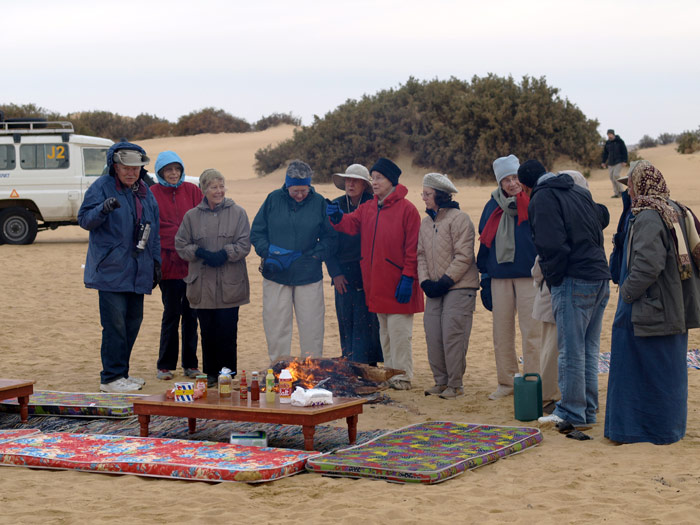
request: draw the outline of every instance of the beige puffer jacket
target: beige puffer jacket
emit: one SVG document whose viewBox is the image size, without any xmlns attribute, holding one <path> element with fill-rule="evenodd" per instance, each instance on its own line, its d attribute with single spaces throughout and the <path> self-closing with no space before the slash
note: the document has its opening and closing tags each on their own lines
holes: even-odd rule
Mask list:
<svg viewBox="0 0 700 525">
<path fill-rule="evenodd" d="M 455 283 L 450 289 L 479 288 L 479 276 L 475 261 L 474 245 L 475 241 L 475 228 L 468 214 L 456 208 L 439 208 L 435 221 L 429 216 L 424 218 L 420 227 L 417 253 L 419 282 L 426 280 L 436 281 L 446 273 Z"/>
</svg>

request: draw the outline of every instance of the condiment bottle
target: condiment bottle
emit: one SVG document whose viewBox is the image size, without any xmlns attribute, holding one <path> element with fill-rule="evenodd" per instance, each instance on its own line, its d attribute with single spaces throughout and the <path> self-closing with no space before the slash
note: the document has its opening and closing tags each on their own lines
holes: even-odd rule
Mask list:
<svg viewBox="0 0 700 525">
<path fill-rule="evenodd" d="M 269 404 L 274 403 L 275 399 L 274 384 L 275 380 L 274 375 L 272 369 L 268 369 L 266 379 L 266 402 Z"/>
<path fill-rule="evenodd" d="M 252 372 L 251 389 L 250 396 L 252 401 L 259 401 L 260 397 L 260 391 L 258 377 L 258 372 L 254 371 Z"/>
<path fill-rule="evenodd" d="M 246 400 L 247 402 L 248 396 L 248 389 L 246 376 L 245 371 L 243 369 L 240 381 L 240 400 Z"/>
<path fill-rule="evenodd" d="M 231 370 L 225 367 L 221 371 L 218 379 L 219 397 L 222 398 L 227 398 L 231 396 L 232 386 L 232 379 Z"/>
<path fill-rule="evenodd" d="M 288 369 L 283 369 L 280 374 L 279 379 L 279 399 L 280 403 L 291 403 L 292 385 L 293 381 L 291 373 Z"/>
<path fill-rule="evenodd" d="M 207 393 L 208 377 L 206 374 L 196 375 L 195 386 L 195 390 L 198 390 L 202 392 L 202 398 L 207 398 Z"/>
</svg>

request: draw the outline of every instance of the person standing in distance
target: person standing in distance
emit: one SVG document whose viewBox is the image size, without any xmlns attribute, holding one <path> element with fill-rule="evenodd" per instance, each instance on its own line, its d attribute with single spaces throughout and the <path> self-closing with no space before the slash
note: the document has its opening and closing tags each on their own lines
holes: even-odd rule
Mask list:
<svg viewBox="0 0 700 525">
<path fill-rule="evenodd" d="M 621 175 L 622 169 L 628 164 L 628 154 L 626 146 L 623 140 L 615 133 L 613 129 L 608 129 L 607 132 L 608 139 L 605 144 L 602 155 L 602 162 L 601 167 L 609 169 L 609 175 L 613 188 L 614 193 L 611 198 L 619 198 L 624 190 L 622 186 L 617 180 Z"/>
</svg>

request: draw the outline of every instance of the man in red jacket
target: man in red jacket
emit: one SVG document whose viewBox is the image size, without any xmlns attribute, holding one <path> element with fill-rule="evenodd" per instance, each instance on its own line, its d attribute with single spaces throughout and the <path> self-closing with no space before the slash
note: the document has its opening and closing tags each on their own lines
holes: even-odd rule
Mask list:
<svg viewBox="0 0 700 525">
<path fill-rule="evenodd" d="M 164 151 L 158 155 L 155 167 L 158 184 L 152 185 L 151 190 L 159 206 L 162 267 L 162 279 L 159 285 L 161 290 L 164 309 L 162 320 L 159 354 L 157 365 L 157 378 L 163 380 L 173 379 L 173 372 L 177 367 L 179 343 L 178 326 L 182 325 L 182 354 L 181 363 L 186 377 L 193 378 L 200 374 L 196 352 L 198 343 L 196 314 L 190 307 L 186 294 L 186 284 L 184 280 L 188 272 L 188 263 L 180 258 L 175 250 L 174 238 L 186 212 L 198 205 L 203 197 L 201 190 L 195 185 L 185 181 L 184 166 L 179 156 L 171 151 Z"/>
<path fill-rule="evenodd" d="M 327 213 L 336 230 L 351 235 L 361 234 L 361 269 L 367 305 L 370 311 L 377 314 L 380 326 L 380 337 L 385 367 L 403 370 L 404 374 L 394 376 L 389 383 L 391 387 L 398 390 L 410 390 L 413 375 L 412 352 L 412 337 L 413 315 L 424 310 L 423 295 L 419 287 L 417 271 L 417 246 L 421 219 L 417 208 L 406 198 L 407 188 L 397 182 L 402 171 L 390 159 L 380 158 L 371 169 L 372 185 L 375 199 L 363 203 L 352 213 L 344 214 L 336 202 L 327 206 Z"/>
</svg>

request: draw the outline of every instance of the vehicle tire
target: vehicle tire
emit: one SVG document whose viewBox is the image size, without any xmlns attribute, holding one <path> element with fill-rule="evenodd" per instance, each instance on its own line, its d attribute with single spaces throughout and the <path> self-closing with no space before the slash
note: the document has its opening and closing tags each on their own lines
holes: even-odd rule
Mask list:
<svg viewBox="0 0 700 525">
<path fill-rule="evenodd" d="M 13 207 L 6 209 L 0 213 L 0 242 L 17 245 L 30 244 L 35 240 L 37 233 L 37 223 L 33 214 L 24 208 Z"/>
</svg>

